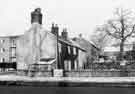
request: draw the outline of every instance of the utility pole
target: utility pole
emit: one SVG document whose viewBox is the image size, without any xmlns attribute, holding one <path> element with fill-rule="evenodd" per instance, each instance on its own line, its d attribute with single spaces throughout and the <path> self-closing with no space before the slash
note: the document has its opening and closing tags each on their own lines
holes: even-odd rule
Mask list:
<svg viewBox="0 0 135 94">
<path fill-rule="evenodd" d="M 51 31 L 56 37 L 56 69 L 59 69 L 59 48 L 58 44 L 59 34 L 59 28 L 57 24 L 52 23 Z"/>
<path fill-rule="evenodd" d="M 57 64 L 56 68 L 59 69 L 59 48 L 58 43 L 59 31 L 58 25 L 56 23 L 55 27 L 56 39 L 56 66 Z"/>
</svg>

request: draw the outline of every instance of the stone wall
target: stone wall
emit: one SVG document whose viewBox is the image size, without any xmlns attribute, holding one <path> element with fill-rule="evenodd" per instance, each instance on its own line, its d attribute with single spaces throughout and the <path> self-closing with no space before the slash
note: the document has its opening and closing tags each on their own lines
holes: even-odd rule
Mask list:
<svg viewBox="0 0 135 94">
<path fill-rule="evenodd" d="M 64 71 L 64 76 L 67 77 L 121 77 L 123 73 L 122 71 L 116 70 L 74 70 L 70 71 Z"/>
<path fill-rule="evenodd" d="M 129 70 L 131 71 L 127 71 L 129 77 L 135 77 L 135 70 Z"/>
<path fill-rule="evenodd" d="M 74 70 L 70 71 L 63 71 L 63 76 L 66 77 L 135 77 L 135 70 L 128 71 L 114 70 Z M 53 71 L 34 71 L 28 72 L 28 70 L 18 70 L 17 73 L 17 75 L 26 76 L 42 77 L 52 77 L 54 76 Z"/>
<path fill-rule="evenodd" d="M 18 70 L 16 74 L 21 76 L 25 76 L 36 77 L 52 77 L 53 76 L 53 72 L 51 71 L 34 71 L 22 70 Z"/>
</svg>

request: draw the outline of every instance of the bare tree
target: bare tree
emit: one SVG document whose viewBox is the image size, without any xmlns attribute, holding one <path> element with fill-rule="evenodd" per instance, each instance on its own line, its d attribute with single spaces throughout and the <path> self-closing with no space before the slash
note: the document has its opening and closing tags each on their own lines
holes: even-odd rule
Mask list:
<svg viewBox="0 0 135 94">
<path fill-rule="evenodd" d="M 110 36 L 114 38 L 115 38 L 115 39 L 120 41 L 120 45 L 118 46 L 120 46 L 120 50 L 119 59 L 122 60 L 123 60 L 124 44 L 125 42 L 128 38 L 133 36 L 135 32 L 135 27 L 134 18 L 132 14 L 134 13 L 130 10 L 128 9 L 117 8 L 114 14 L 114 18 L 109 20 L 108 21 L 103 27 L 102 29 L 100 28 L 102 30 L 103 30 Z"/>
<path fill-rule="evenodd" d="M 104 48 L 107 44 L 109 40 L 109 38 L 108 34 L 104 31 L 100 29 L 99 28 L 98 26 L 96 29 L 90 37 L 90 40 L 100 49 L 101 53 L 103 52 Z"/>
</svg>

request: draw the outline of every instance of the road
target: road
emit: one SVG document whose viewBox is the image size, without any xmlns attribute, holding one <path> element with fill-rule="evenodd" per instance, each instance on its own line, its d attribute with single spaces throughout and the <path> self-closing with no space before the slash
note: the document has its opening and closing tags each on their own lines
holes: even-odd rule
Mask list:
<svg viewBox="0 0 135 94">
<path fill-rule="evenodd" d="M 135 94 L 135 89 L 133 88 L 114 88 L 110 87 L 112 88 L 105 87 L 107 88 L 99 87 L 8 87 L 4 86 L 6 87 L 0 87 L 0 90 L 1 94 Z"/>
</svg>

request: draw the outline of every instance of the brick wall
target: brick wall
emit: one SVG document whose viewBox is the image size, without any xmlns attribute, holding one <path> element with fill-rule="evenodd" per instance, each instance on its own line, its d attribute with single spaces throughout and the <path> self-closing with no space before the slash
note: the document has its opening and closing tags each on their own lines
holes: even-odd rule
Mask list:
<svg viewBox="0 0 135 94">
<path fill-rule="evenodd" d="M 123 76 L 128 77 L 134 77 L 135 75 L 135 70 L 129 71 L 112 70 L 73 70 L 71 71 L 64 71 L 64 77 L 125 77 Z M 53 77 L 53 71 L 32 71 L 29 73 L 28 74 L 28 70 L 18 70 L 17 73 L 17 75 L 25 76 L 29 76 L 42 77 Z"/>
<path fill-rule="evenodd" d="M 17 73 L 17 75 L 24 76 L 28 76 L 41 77 L 52 77 L 53 76 L 53 72 L 51 71 L 30 71 L 30 72 L 27 70 L 18 70 Z"/>
<path fill-rule="evenodd" d="M 0 37 L 0 62 L 9 62 L 10 61 L 9 58 L 10 44 L 10 38 L 8 37 Z"/>
<path fill-rule="evenodd" d="M 74 70 L 70 71 L 64 71 L 64 76 L 67 77 L 118 77 L 122 76 L 123 72 L 118 70 L 113 71 L 109 70 Z"/>
</svg>

